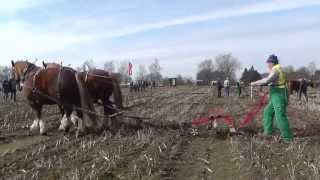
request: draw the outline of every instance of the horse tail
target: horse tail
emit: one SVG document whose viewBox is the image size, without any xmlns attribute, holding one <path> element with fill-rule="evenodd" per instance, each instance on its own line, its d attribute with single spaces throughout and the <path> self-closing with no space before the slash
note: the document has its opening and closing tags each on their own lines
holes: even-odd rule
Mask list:
<svg viewBox="0 0 320 180">
<path fill-rule="evenodd" d="M 112 76 L 113 92 L 114 100 L 116 105 L 118 109 L 123 109 L 123 103 L 122 94 L 118 79 L 116 77 Z"/>
<path fill-rule="evenodd" d="M 82 110 L 83 118 L 84 121 L 82 126 L 86 129 L 88 128 L 93 130 L 97 130 L 98 126 L 96 119 L 94 106 L 91 100 L 91 98 L 86 88 L 85 87 L 84 82 L 79 73 L 77 72 L 75 73 L 75 77 L 77 84 L 78 88 L 80 97 L 80 101 Z M 83 127 L 79 127 L 80 130 Z"/>
</svg>

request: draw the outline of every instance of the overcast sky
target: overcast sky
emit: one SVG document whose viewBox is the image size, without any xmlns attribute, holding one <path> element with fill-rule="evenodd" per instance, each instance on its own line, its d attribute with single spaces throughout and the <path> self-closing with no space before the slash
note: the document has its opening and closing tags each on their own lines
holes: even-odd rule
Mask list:
<svg viewBox="0 0 320 180">
<path fill-rule="evenodd" d="M 320 66 L 320 0 L 163 0 L 52 0 L 9 0 L 0 2 L 0 64 L 9 65 L 11 59 L 36 59 L 60 62 L 74 66 L 78 66 L 87 59 L 93 59 L 96 65 L 102 67 L 104 61 L 111 60 L 118 62 L 125 59 L 131 60 L 135 71 L 139 64 L 149 65 L 154 58 L 159 59 L 165 75 L 172 76 L 178 74 L 194 77 L 197 70 L 197 65 L 202 59 L 212 58 L 222 53 L 231 53 L 241 61 L 243 67 L 253 65 L 261 71 L 266 71 L 264 62 L 271 53 L 277 54 L 283 65 L 301 66 L 315 60 Z"/>
</svg>

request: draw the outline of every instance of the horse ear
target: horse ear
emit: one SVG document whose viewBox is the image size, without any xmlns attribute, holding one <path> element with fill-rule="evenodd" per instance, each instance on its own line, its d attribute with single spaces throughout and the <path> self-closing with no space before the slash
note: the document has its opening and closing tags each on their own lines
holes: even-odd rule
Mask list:
<svg viewBox="0 0 320 180">
<path fill-rule="evenodd" d="M 16 66 L 15 65 L 14 61 L 12 59 L 11 61 L 12 67 Z"/>
<path fill-rule="evenodd" d="M 42 62 L 45 69 L 47 66 L 47 65 L 43 60 Z"/>
</svg>

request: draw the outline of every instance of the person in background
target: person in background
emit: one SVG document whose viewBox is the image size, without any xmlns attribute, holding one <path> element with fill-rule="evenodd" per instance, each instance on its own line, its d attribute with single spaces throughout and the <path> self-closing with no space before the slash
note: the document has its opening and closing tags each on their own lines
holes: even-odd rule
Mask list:
<svg viewBox="0 0 320 180">
<path fill-rule="evenodd" d="M 17 84 L 15 79 L 13 78 L 12 77 L 9 81 L 10 95 L 10 99 L 14 101 L 15 102 L 16 102 L 16 98 Z"/>
<path fill-rule="evenodd" d="M 217 94 L 218 98 L 221 98 L 222 96 L 222 92 L 223 86 L 220 80 L 218 80 L 216 85 L 218 94 L 218 96 Z"/>
<path fill-rule="evenodd" d="M 129 87 L 129 91 L 132 92 L 133 92 L 134 88 L 134 83 L 135 82 L 131 81 Z"/>
<path fill-rule="evenodd" d="M 152 87 L 155 88 L 156 88 L 156 82 L 154 81 L 152 81 Z"/>
<path fill-rule="evenodd" d="M 9 85 L 9 83 L 7 79 L 5 80 L 4 80 L 2 85 L 3 89 L 4 97 L 3 96 L 4 100 L 6 100 L 8 99 L 8 94 L 10 90 Z"/>
<path fill-rule="evenodd" d="M 225 82 L 224 80 L 224 84 L 225 96 L 229 97 L 230 95 L 230 83 L 229 78 L 226 78 Z"/>
<path fill-rule="evenodd" d="M 303 77 L 300 81 L 299 94 L 299 99 L 301 102 L 302 94 L 305 96 L 307 103 L 308 101 L 308 97 L 307 93 L 308 87 L 308 83 L 306 79 L 304 78 Z"/>
<path fill-rule="evenodd" d="M 274 117 L 277 125 L 281 132 L 281 137 L 284 142 L 291 142 L 293 139 L 293 134 L 287 117 L 287 113 L 288 97 L 289 99 L 286 83 L 286 77 L 284 72 L 279 64 L 279 61 L 276 55 L 271 55 L 267 60 L 267 64 L 270 71 L 269 76 L 261 80 L 251 83 L 251 86 L 257 86 L 268 85 L 270 89 L 269 90 L 270 96 L 269 103 L 266 107 L 263 116 L 263 122 L 264 132 L 263 136 L 267 138 L 272 137 L 273 131 L 273 125 L 274 125 L 273 121 Z"/>
<path fill-rule="evenodd" d="M 236 83 L 238 92 L 238 97 L 241 97 L 242 93 L 242 89 L 241 82 L 239 81 Z"/>
</svg>

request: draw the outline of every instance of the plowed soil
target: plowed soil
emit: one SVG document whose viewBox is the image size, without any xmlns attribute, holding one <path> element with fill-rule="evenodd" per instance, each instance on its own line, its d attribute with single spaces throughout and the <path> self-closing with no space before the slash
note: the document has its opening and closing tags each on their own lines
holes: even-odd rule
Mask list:
<svg viewBox="0 0 320 180">
<path fill-rule="evenodd" d="M 215 90 L 207 87 L 182 86 L 174 88 L 162 88 L 142 93 L 129 93 L 124 89 L 124 104 L 126 108 L 124 114 L 131 117 L 118 116 L 115 120 L 119 122 L 117 128 L 106 129 L 102 134 L 89 134 L 77 139 L 73 130 L 66 134 L 57 130 L 59 125 L 60 117 L 57 107 L 53 106 L 44 108 L 44 118 L 48 124 L 49 132 L 47 136 L 40 136 L 35 132 L 28 132 L 34 118 L 32 111 L 21 96 L 17 103 L 0 102 L 0 179 L 116 179 L 179 179 L 183 180 L 216 179 L 320 179 L 320 92 L 312 89 L 311 102 L 298 102 L 295 94 L 291 99 L 288 113 L 292 127 L 295 131 L 296 137 L 294 143 L 285 143 L 279 142 L 278 137 L 279 132 L 275 130 L 275 136 L 270 140 L 263 139 L 256 134 L 261 131 L 262 117 L 261 111 L 252 123 L 239 135 L 230 135 L 224 124 L 220 123 L 218 129 L 209 129 L 205 127 L 196 127 L 198 134 L 193 134 L 194 130 L 189 125 L 193 119 L 207 115 L 208 109 L 213 108 L 221 108 L 226 113 L 240 120 L 256 102 L 258 98 L 251 100 L 249 96 L 223 98 L 219 99 L 215 97 Z M 130 116 L 141 117 L 141 119 L 134 118 Z"/>
</svg>

